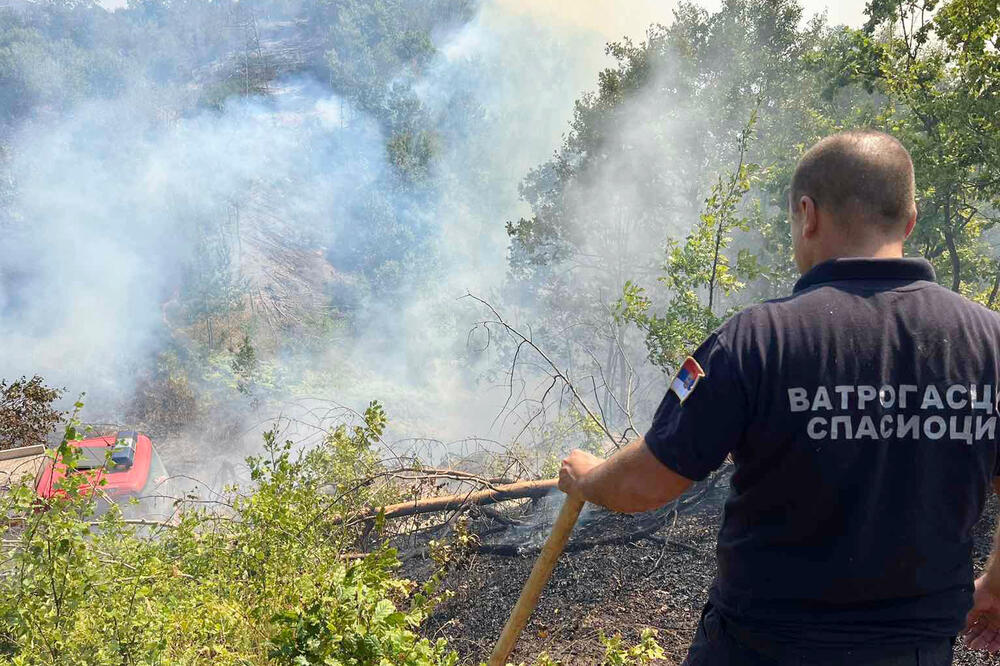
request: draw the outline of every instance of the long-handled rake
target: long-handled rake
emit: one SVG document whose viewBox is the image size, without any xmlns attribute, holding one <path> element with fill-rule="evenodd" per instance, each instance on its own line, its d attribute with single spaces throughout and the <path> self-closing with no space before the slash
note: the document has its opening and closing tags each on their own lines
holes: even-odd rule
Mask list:
<svg viewBox="0 0 1000 666">
<path fill-rule="evenodd" d="M 504 666 L 533 610 L 570 536 L 584 504 L 583 500 L 568 496 L 565 500 L 550 534 L 540 553 L 522 590 L 520 596 L 507 621 L 489 659 L 488 666 Z"/>
</svg>

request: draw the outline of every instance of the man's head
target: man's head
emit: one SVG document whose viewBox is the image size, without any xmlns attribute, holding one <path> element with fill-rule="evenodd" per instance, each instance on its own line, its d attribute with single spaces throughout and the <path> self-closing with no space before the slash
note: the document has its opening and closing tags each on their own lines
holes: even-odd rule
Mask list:
<svg viewBox="0 0 1000 666">
<path fill-rule="evenodd" d="M 789 211 L 795 260 L 802 273 L 825 260 L 843 257 L 902 257 L 902 243 L 912 230 L 916 220 L 915 189 L 912 160 L 906 148 L 891 135 L 871 130 L 842 132 L 825 138 L 809 149 L 799 162 L 793 176 L 789 193 Z"/>
</svg>

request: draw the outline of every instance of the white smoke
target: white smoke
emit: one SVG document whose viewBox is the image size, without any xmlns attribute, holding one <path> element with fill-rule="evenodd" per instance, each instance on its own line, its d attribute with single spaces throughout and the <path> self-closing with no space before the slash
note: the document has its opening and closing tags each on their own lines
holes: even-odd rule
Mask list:
<svg viewBox="0 0 1000 666">
<path fill-rule="evenodd" d="M 15 130 L 10 140 L 10 172 L 15 175 L 14 222 L 4 242 L 0 299 L 0 376 L 41 373 L 50 384 L 68 387 L 70 396 L 87 390 L 89 416 L 115 421 L 132 390 L 136 371 L 170 341 L 170 327 L 182 318 L 173 310 L 187 270 L 203 259 L 206 227 L 229 241 L 240 280 L 266 280 L 268 267 L 256 262 L 261 247 L 276 242 L 321 254 L 349 240 L 366 220 L 356 217 L 390 168 L 380 126 L 319 82 L 301 77 L 274 81 L 269 97 L 232 99 L 220 110 L 184 111 L 187 91 L 165 93 L 140 80 L 112 100 L 85 100 L 65 112 L 43 111 Z M 529 16 L 486 3 L 474 20 L 441 43 L 432 65 L 409 82 L 436 125 L 439 152 L 432 163 L 431 194 L 417 204 L 404 197 L 389 200 L 390 215 L 404 227 L 424 232 L 431 269 L 414 270 L 407 288 L 385 299 L 361 299 L 349 330 L 306 358 L 273 349 L 282 382 L 359 408 L 372 398 L 384 401 L 399 433 L 448 439 L 488 431 L 501 398 L 477 384 L 480 369 L 470 364 L 465 345 L 469 326 L 481 313 L 457 299 L 468 291 L 490 296 L 500 289 L 506 274 L 507 238 L 503 223 L 527 212 L 516 188 L 526 171 L 556 150 L 576 100 L 606 62 L 601 34 L 586 29 L 535 24 Z M 356 280 L 345 268 L 315 260 L 310 269 L 330 271 L 320 282 L 342 286 Z M 266 284 L 271 288 L 296 288 L 295 265 Z"/>
</svg>

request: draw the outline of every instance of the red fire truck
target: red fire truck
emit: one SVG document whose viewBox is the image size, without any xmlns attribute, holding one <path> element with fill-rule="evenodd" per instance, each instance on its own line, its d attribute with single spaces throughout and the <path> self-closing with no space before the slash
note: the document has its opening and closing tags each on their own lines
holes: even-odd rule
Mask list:
<svg viewBox="0 0 1000 666">
<path fill-rule="evenodd" d="M 130 498 L 137 498 L 141 504 L 160 505 L 169 493 L 163 488 L 168 482 L 167 472 L 149 437 L 136 431 L 120 431 L 114 435 L 97 437 L 71 442 L 71 446 L 78 448 L 81 454 L 72 475 L 80 477 L 81 487 L 93 489 L 98 498 L 107 498 L 124 506 Z M 58 492 L 58 482 L 67 476 L 67 466 L 51 455 L 41 446 L 32 446 L 0 452 L 0 490 L 27 476 L 33 476 L 36 491 L 41 498 L 49 498 Z"/>
</svg>

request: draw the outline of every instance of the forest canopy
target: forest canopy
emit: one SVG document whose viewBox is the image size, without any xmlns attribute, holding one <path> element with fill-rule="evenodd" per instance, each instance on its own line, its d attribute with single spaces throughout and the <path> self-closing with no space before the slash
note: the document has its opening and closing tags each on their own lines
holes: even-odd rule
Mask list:
<svg viewBox="0 0 1000 666">
<path fill-rule="evenodd" d="M 542 280 L 560 300 L 572 291 L 586 301 L 601 285 L 611 292 L 625 284 L 623 316 L 647 331 L 651 359 L 669 370 L 735 307 L 788 292 L 794 278 L 786 217 L 786 193 L 796 157 L 815 141 L 838 130 L 868 127 L 892 133 L 910 149 L 915 162 L 919 223 L 906 252 L 932 261 L 941 284 L 995 309 L 1000 273 L 994 237 L 998 176 L 996 11 L 976 2 L 872 2 L 868 23 L 860 29 L 826 25 L 820 18 L 807 21 L 795 0 L 764 2 L 731 0 L 716 14 L 689 3 L 682 5 L 669 25 L 651 27 L 644 43 L 618 42 L 607 48 L 618 64 L 600 74 L 598 91 L 579 99 L 570 131 L 554 159 L 529 173 L 521 189 L 533 215 L 508 224 L 513 274 Z M 652 308 L 635 282 L 657 292 L 669 305 Z M 658 258 L 648 251 L 651 243 L 668 245 Z M 596 247 L 612 248 L 614 261 L 608 262 Z M 594 285 L 581 293 L 579 275 Z M 686 228 L 701 216 L 690 234 L 675 232 Z"/>
</svg>

